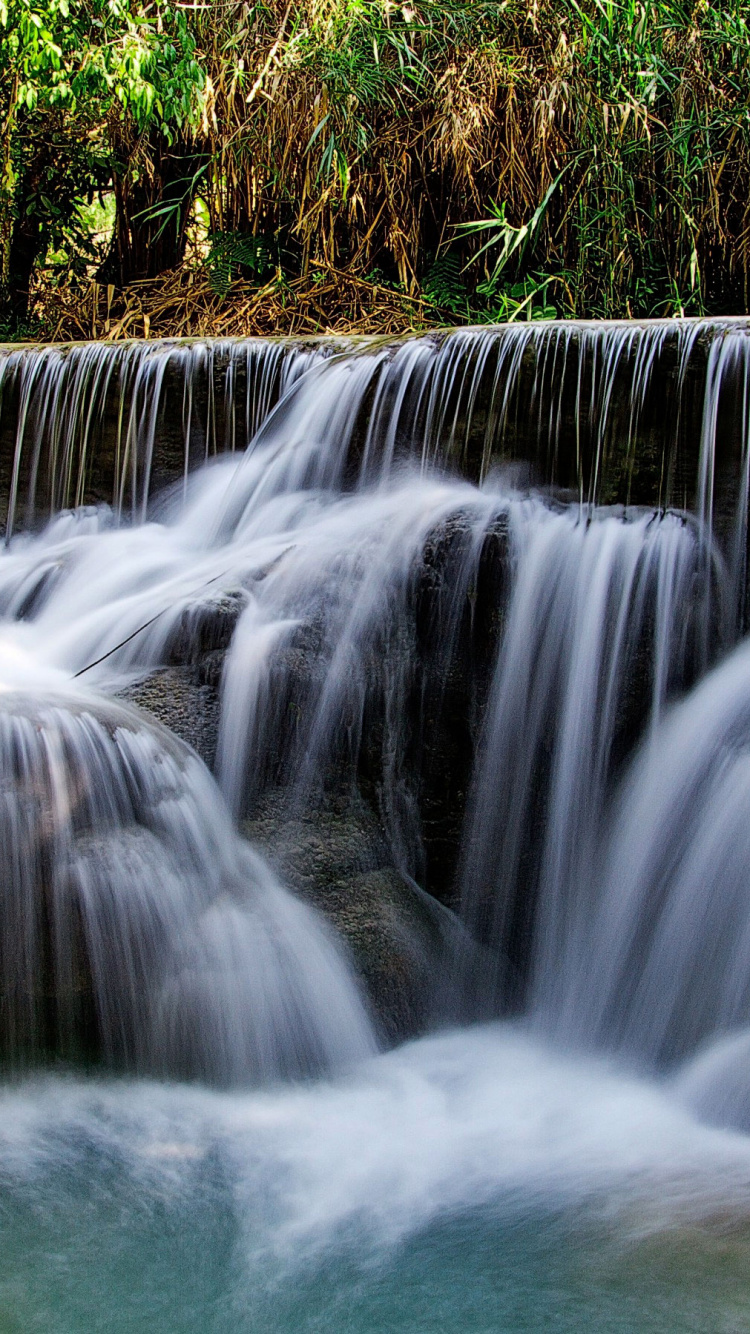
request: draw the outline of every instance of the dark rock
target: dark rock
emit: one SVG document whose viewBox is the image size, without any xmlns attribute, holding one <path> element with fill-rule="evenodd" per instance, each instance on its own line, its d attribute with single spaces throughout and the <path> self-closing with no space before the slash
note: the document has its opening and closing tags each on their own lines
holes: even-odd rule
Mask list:
<svg viewBox="0 0 750 1334">
<path fill-rule="evenodd" d="M 276 791 L 264 795 L 253 818 L 242 821 L 242 832 L 263 851 L 287 884 L 326 916 L 346 943 L 355 967 L 365 985 L 385 1039 L 394 1040 L 413 1035 L 426 1027 L 436 1008 L 436 985 L 444 968 L 446 940 L 459 928 L 451 914 L 393 866 L 384 832 L 364 802 L 342 796 L 299 814 L 292 812 L 286 792 Z"/>
<path fill-rule="evenodd" d="M 287 789 L 272 789 L 261 796 L 252 817 L 241 822 L 244 835 L 267 856 L 286 884 L 323 913 L 343 939 L 367 991 L 384 1038 L 390 1041 L 410 1036 L 424 1028 L 434 1011 L 436 982 L 442 971 L 446 934 L 460 929 L 450 913 L 395 868 L 384 830 L 364 800 L 355 795 L 324 796 L 301 814 L 293 811 Z M 216 688 L 197 682 L 194 667 L 166 667 L 123 691 L 123 696 L 152 715 L 192 747 L 210 767 L 215 756 L 220 707 Z"/>
<path fill-rule="evenodd" d="M 119 691 L 120 697 L 146 711 L 194 749 L 210 769 L 214 765 L 219 725 L 219 698 L 216 686 L 200 683 L 193 668 L 182 665 L 163 668 Z"/>
<path fill-rule="evenodd" d="M 224 652 L 229 647 L 237 622 L 246 602 L 246 597 L 242 589 L 202 601 L 186 609 L 180 619 L 167 647 L 166 655 L 170 663 L 200 665 L 208 655 Z"/>
</svg>

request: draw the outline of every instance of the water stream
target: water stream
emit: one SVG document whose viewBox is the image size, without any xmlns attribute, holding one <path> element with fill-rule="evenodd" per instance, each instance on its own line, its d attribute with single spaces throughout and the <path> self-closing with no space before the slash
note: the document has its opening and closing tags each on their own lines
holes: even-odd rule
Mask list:
<svg viewBox="0 0 750 1334">
<path fill-rule="evenodd" d="M 0 363 L 7 525 L 0 563 L 0 1196 L 0 1330 L 318 1331 L 743 1330 L 750 1319 L 750 894 L 750 659 L 746 642 L 750 339 L 742 323 L 661 322 L 651 326 L 528 326 L 385 343 L 135 345 L 8 352 Z M 331 926 L 241 834 L 270 801 L 279 818 L 331 830 L 322 814 L 366 805 L 403 892 L 433 903 L 442 934 L 424 1032 L 391 1051 L 356 962 Z M 191 699 L 216 698 L 214 774 L 189 746 L 127 701 L 140 682 L 166 670 L 202 683 Z"/>
</svg>

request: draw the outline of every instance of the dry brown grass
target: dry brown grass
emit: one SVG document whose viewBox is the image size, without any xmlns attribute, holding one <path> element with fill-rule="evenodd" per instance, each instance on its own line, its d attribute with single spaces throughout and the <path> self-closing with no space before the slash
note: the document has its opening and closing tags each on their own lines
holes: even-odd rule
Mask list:
<svg viewBox="0 0 750 1334">
<path fill-rule="evenodd" d="M 136 337 L 216 337 L 367 333 L 389 335 L 424 328 L 430 324 L 424 301 L 409 297 L 351 274 L 317 265 L 314 270 L 314 281 L 309 278 L 282 284 L 277 278 L 262 287 L 243 281 L 234 281 L 225 294 L 218 294 L 206 274 L 182 269 L 120 290 L 95 283 L 39 289 L 32 312 L 50 341 L 67 342 L 88 339 L 117 340 Z"/>
</svg>

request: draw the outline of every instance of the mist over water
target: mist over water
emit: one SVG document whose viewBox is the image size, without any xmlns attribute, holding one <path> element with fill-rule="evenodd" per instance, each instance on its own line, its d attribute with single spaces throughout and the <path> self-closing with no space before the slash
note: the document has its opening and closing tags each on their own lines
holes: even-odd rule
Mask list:
<svg viewBox="0 0 750 1334">
<path fill-rule="evenodd" d="M 749 456 L 745 415 L 734 428 L 735 507 L 724 510 L 727 403 L 747 400 L 746 334 L 664 324 L 649 330 L 508 330 L 345 349 L 254 344 L 86 354 L 3 367 L 20 394 L 6 544 L 0 556 L 0 1031 L 7 1078 L 0 1095 L 0 1329 L 343 1330 L 740 1330 L 750 1308 L 746 1266 L 750 1226 L 750 860 L 750 659 L 744 642 Z M 442 901 L 443 941 L 426 1035 L 386 1052 L 374 1007 L 334 931 L 237 831 L 270 792 L 283 792 L 286 812 L 315 824 L 327 802 L 367 800 L 397 876 Z M 662 460 L 658 507 L 605 502 L 617 439 L 628 503 L 638 466 L 637 442 L 667 360 L 679 392 L 708 337 L 690 509 L 660 503 L 686 486 L 682 420 Z M 115 695 L 175 661 L 195 664 L 221 626 L 219 715 L 214 776 L 185 743 Z M 112 503 L 82 504 L 103 414 L 116 388 L 120 417 Z M 537 487 L 497 462 L 526 402 L 547 468 Z M 180 371 L 179 466 L 158 490 L 160 431 Z M 576 383 L 578 485 L 562 475 L 570 378 Z M 38 524 L 43 489 L 53 515 Z"/>
<path fill-rule="evenodd" d="M 343 1082 L 254 1094 L 223 1094 L 185 1086 L 44 1081 L 4 1094 L 0 1143 L 4 1242 L 0 1264 L 0 1310 L 22 1328 L 220 1330 L 345 1328 L 360 1331 L 442 1328 L 533 1330 L 547 1323 L 558 1329 L 740 1330 L 746 1317 L 750 1151 L 746 1137 L 700 1127 L 667 1091 L 619 1075 L 597 1062 L 573 1062 L 513 1029 L 488 1027 L 417 1042 L 377 1059 Z"/>
</svg>

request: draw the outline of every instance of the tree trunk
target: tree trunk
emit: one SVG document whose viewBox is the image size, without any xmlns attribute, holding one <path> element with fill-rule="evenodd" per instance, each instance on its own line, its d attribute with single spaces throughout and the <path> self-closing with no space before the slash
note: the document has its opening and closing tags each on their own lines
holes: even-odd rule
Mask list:
<svg viewBox="0 0 750 1334">
<path fill-rule="evenodd" d="M 42 191 L 53 160 L 54 151 L 49 142 L 41 141 L 15 187 L 15 220 L 8 226 L 2 278 L 2 316 L 13 331 L 25 322 L 28 313 L 31 279 L 37 259 L 44 253 L 48 240 L 48 234 L 39 213 L 31 206 Z"/>
<path fill-rule="evenodd" d="M 125 286 L 134 281 L 155 277 L 177 266 L 184 258 L 189 214 L 201 178 L 198 173 L 205 160 L 204 155 L 182 140 L 170 146 L 160 135 L 149 139 L 147 150 L 147 169 L 142 169 L 137 180 L 131 164 L 114 174 L 116 218 L 111 252 L 97 276 L 100 280 Z"/>
</svg>

